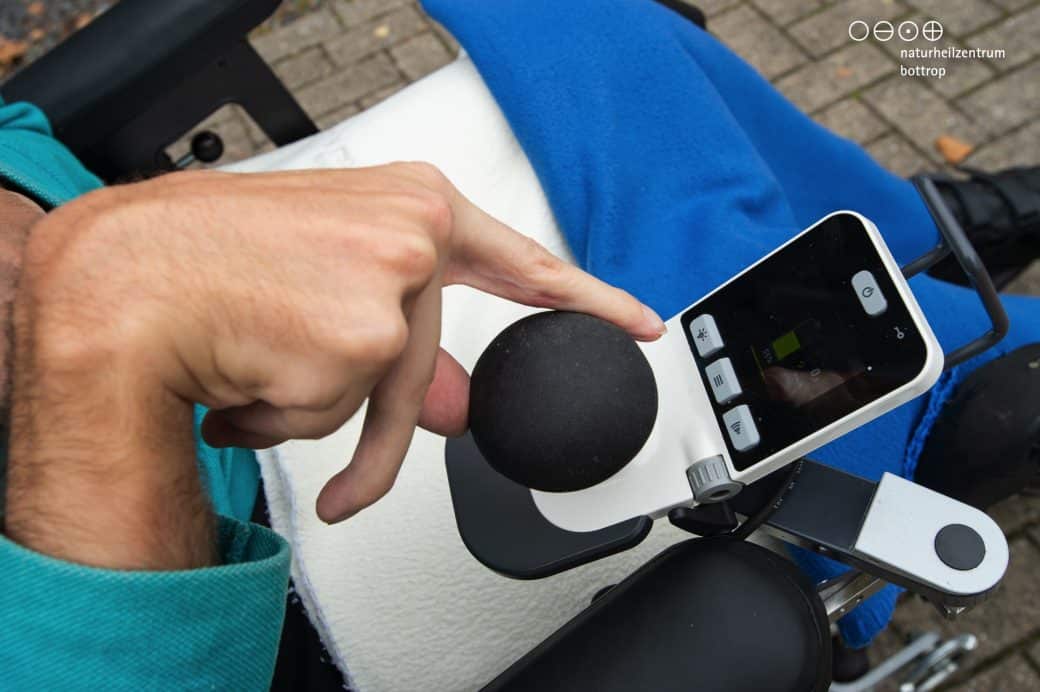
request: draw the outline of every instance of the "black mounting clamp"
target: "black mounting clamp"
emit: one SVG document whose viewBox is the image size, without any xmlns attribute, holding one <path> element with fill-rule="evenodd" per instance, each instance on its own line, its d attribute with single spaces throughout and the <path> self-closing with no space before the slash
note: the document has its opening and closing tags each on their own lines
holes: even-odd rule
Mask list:
<svg viewBox="0 0 1040 692">
<path fill-rule="evenodd" d="M 942 242 L 932 250 L 904 266 L 901 271 L 907 279 L 932 267 L 952 252 L 979 297 L 991 323 L 991 329 L 981 336 L 945 354 L 943 367 L 947 370 L 987 350 L 999 342 L 1008 333 L 1009 321 L 991 277 L 964 230 L 944 200 L 936 185 L 936 181 L 945 179 L 938 176 L 918 175 L 910 179 L 926 204 L 942 236 Z"/>
</svg>

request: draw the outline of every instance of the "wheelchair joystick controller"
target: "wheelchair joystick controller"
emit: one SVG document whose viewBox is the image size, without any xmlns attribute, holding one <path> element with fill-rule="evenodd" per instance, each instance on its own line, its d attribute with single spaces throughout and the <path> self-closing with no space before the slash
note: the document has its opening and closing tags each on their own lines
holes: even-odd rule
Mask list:
<svg viewBox="0 0 1040 692">
<path fill-rule="evenodd" d="M 653 371 L 643 352 L 624 331 L 598 318 L 570 312 L 545 312 L 526 317 L 506 328 L 484 351 L 473 370 L 471 382 L 471 432 L 478 447 L 490 465 L 506 477 L 529 488 L 549 492 L 568 492 L 586 489 L 614 475 L 636 456 L 652 432 L 658 411 L 658 392 Z"/>
<path fill-rule="evenodd" d="M 854 588 L 838 582 L 833 613 L 840 613 L 878 579 L 906 586 L 951 613 L 979 602 L 997 585 L 1008 565 L 1008 548 L 999 526 L 982 512 L 888 472 L 876 483 L 806 459 L 814 450 L 926 392 L 942 372 L 944 354 L 899 267 L 874 224 L 855 212 L 834 212 L 668 320 L 668 332 L 656 341 L 636 344 L 624 331 L 591 316 L 564 312 L 543 312 L 519 320 L 502 331 L 479 358 L 471 377 L 470 436 L 446 447 L 453 502 L 464 542 L 486 565 L 514 577 L 545 576 L 635 545 L 661 517 L 701 534 L 731 531 L 739 514 L 749 517 L 770 506 L 767 527 L 781 538 L 850 563 L 872 576 Z M 756 482 L 800 459 L 796 482 L 786 483 L 782 502 L 774 501 L 775 485 Z M 974 345 L 950 353 L 952 361 L 979 350 Z M 995 316 L 993 333 L 973 345 L 1000 337 L 1000 322 Z"/>
</svg>

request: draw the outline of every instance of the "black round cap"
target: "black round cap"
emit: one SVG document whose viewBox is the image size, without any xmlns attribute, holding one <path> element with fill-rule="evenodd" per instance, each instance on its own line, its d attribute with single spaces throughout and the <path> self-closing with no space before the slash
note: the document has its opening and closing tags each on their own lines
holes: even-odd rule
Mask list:
<svg viewBox="0 0 1040 692">
<path fill-rule="evenodd" d="M 192 154 L 200 161 L 206 163 L 211 163 L 220 159 L 224 152 L 224 145 L 220 136 L 211 131 L 203 131 L 196 134 L 191 141 L 191 146 Z"/>
<path fill-rule="evenodd" d="M 985 556 L 985 545 L 983 539 L 974 529 L 962 524 L 951 524 L 944 527 L 938 532 L 934 541 L 934 548 L 941 561 L 951 568 L 964 571 L 973 569 L 982 563 Z"/>
<path fill-rule="evenodd" d="M 620 328 L 592 316 L 567 312 L 543 312 L 521 319 L 499 334 L 480 357 L 471 376 L 470 427 L 475 442 L 487 462 L 501 474 L 526 487 L 549 492 L 568 492 L 590 487 L 614 475 L 637 454 L 649 436 L 656 419 L 658 404 L 657 386 L 650 365 L 632 338 Z"/>
</svg>

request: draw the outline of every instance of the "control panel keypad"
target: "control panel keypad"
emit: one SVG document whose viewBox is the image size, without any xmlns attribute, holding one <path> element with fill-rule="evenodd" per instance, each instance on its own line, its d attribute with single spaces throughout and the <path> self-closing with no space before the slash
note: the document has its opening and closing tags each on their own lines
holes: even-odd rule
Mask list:
<svg viewBox="0 0 1040 692">
<path fill-rule="evenodd" d="M 723 356 L 707 363 L 704 369 L 705 378 L 709 384 L 715 401 L 722 406 L 738 399 L 743 391 L 730 358 Z M 735 451 L 742 452 L 753 448 L 760 443 L 760 436 L 749 406 L 742 404 L 723 412 L 723 423 Z M 709 314 L 701 314 L 689 323 L 690 336 L 699 356 L 707 362 L 713 356 L 724 350 L 725 343 L 713 316 Z"/>
</svg>

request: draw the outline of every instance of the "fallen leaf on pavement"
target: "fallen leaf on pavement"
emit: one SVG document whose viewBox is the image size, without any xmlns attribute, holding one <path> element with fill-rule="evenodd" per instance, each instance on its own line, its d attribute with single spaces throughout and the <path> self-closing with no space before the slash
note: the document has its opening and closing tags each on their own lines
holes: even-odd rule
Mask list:
<svg viewBox="0 0 1040 692">
<path fill-rule="evenodd" d="M 973 146 L 955 137 L 948 135 L 942 135 L 935 140 L 935 148 L 943 157 L 945 161 L 951 165 L 957 165 L 964 161 L 973 151 Z"/>
<path fill-rule="evenodd" d="M 842 79 L 847 78 L 853 75 L 853 71 L 850 67 L 841 66 L 836 69 L 835 73 L 838 78 Z"/>
<path fill-rule="evenodd" d="M 26 53 L 29 47 L 27 42 L 23 41 L 15 41 L 0 37 L 0 67 L 6 67 L 12 65 L 23 57 Z"/>
<path fill-rule="evenodd" d="M 26 13 L 31 16 L 38 17 L 43 15 L 45 11 L 45 6 L 43 2 L 38 1 L 29 3 L 26 7 Z"/>
<path fill-rule="evenodd" d="M 45 37 L 46 33 L 43 29 L 38 27 L 31 30 L 28 37 L 31 42 L 36 43 L 40 41 Z"/>
</svg>

